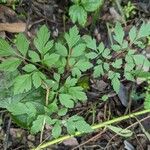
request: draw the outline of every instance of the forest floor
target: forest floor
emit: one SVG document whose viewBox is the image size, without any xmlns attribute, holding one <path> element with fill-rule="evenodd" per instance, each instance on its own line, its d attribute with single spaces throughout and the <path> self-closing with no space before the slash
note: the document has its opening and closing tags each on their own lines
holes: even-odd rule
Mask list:
<svg viewBox="0 0 150 150">
<path fill-rule="evenodd" d="M 0 6 L 0 36 L 10 40 L 14 38 L 16 33 L 24 31 L 27 36 L 32 40 L 36 33 L 36 32 L 41 25 L 46 24 L 50 30 L 54 39 L 62 38 L 60 37 L 74 25 L 69 18 L 68 13 L 68 9 L 71 4 L 69 0 L 23 0 L 18 3 L 13 5 L 11 4 L 6 4 L 2 3 Z M 116 116 L 121 116 L 129 113 L 130 112 L 135 112 L 143 108 L 143 101 L 144 97 L 142 95 L 145 91 L 145 82 L 139 84 L 123 81 L 120 96 L 116 95 L 113 91 L 107 88 L 109 83 L 100 78 L 95 80 L 91 79 L 89 74 L 88 81 L 88 85 L 87 95 L 89 100 L 85 104 L 80 104 L 76 107 L 69 113 L 82 115 L 86 120 L 88 122 L 93 124 L 98 122 L 102 122 Z M 133 131 L 133 136 L 124 138 L 107 129 L 102 129 L 95 133 L 84 135 L 67 140 L 59 144 L 52 146 L 46 150 L 68 150 L 72 149 L 87 150 L 125 150 L 123 149 L 132 150 L 150 150 L 150 143 L 143 131 L 143 127 L 147 132 L 150 128 L 150 115 L 144 115 L 134 119 L 129 119 L 116 124 L 117 125 L 123 128 L 129 128 Z M 8 112 L 2 109 L 0 112 L 0 150 L 27 150 L 40 144 L 40 134 L 35 136 L 30 134 L 28 130 L 18 127 L 12 120 Z M 110 45 L 108 26 L 115 25 L 116 20 L 123 21 L 125 19 L 121 15 L 115 2 L 109 0 L 104 3 L 95 21 L 91 16 L 94 15 L 89 13 L 87 27 L 79 29 L 81 34 L 89 34 L 97 40 L 97 42 L 104 41 L 105 45 Z M 141 24 L 142 20 L 148 20 L 150 17 L 150 5 L 149 0 L 133 0 L 132 3 L 136 6 L 135 10 L 135 14 L 130 14 L 129 18 L 127 18 L 124 27 L 125 31 L 128 31 L 131 26 L 136 24 Z M 109 93 L 109 100 L 105 102 L 98 100 L 100 93 Z M 43 139 L 46 139 L 49 135 L 48 128 L 43 135 Z M 122 0 L 121 7 L 123 8 L 128 2 L 128 0 Z M 146 52 L 146 53 L 150 53 L 150 46 Z M 8 24 L 12 26 L 9 29 L 7 26 Z M 142 120 L 140 125 L 138 121 Z M 136 97 L 133 101 L 132 97 Z M 127 105 L 123 104 L 127 103 Z"/>
</svg>

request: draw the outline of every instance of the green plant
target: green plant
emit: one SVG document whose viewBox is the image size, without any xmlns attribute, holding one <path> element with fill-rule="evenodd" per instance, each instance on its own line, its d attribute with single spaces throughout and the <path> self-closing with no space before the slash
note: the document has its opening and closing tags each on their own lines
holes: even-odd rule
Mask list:
<svg viewBox="0 0 150 150">
<path fill-rule="evenodd" d="M 66 127 L 67 132 L 72 135 L 77 131 L 81 132 L 88 132 L 92 131 L 91 127 L 86 123 L 82 117 L 75 115 L 71 116 L 68 112 L 69 109 L 74 108 L 76 103 L 80 102 L 84 102 L 87 98 L 85 91 L 81 85 L 81 79 L 88 69 L 93 69 L 94 71 L 93 75 L 95 78 L 100 77 L 105 77 L 108 81 L 110 80 L 114 90 L 118 93 L 119 91 L 121 79 L 125 79 L 133 81 L 136 76 L 135 71 L 142 71 L 142 67 L 149 67 L 150 64 L 146 57 L 141 54 L 137 50 L 145 47 L 144 41 L 143 39 L 150 35 L 150 24 L 143 23 L 139 29 L 139 31 L 134 25 L 129 32 L 129 42 L 125 38 L 125 34 L 120 23 L 117 23 L 115 27 L 113 38 L 115 43 L 106 49 L 102 42 L 97 46 L 96 40 L 91 37 L 86 35 L 81 37 L 76 26 L 70 29 L 68 33 L 65 33 L 63 41 L 54 42 L 53 40 L 49 40 L 50 34 L 46 26 L 42 26 L 37 33 L 36 37 L 34 39 L 33 43 L 35 47 L 31 49 L 30 43 L 24 34 L 18 34 L 13 47 L 5 40 L 0 38 L 0 55 L 2 62 L 0 65 L 0 70 L 6 72 L 4 75 L 5 80 L 0 93 L 1 95 L 0 106 L 7 109 L 11 114 L 14 121 L 21 126 L 29 129 L 33 134 L 44 130 L 45 124 L 51 125 L 52 129 L 51 135 L 56 138 L 60 136 L 63 127 Z M 109 98 L 103 95 L 102 99 L 106 100 Z"/>
<path fill-rule="evenodd" d="M 62 126 L 66 126 L 68 132 L 73 134 L 76 130 L 79 131 L 87 132 L 91 131 L 90 126 L 85 122 L 83 118 L 76 115 L 71 117 L 68 119 L 69 116 L 64 117 L 63 120 L 59 120 L 67 113 L 69 108 L 73 108 L 78 101 L 84 102 L 87 98 L 83 88 L 77 85 L 78 80 L 85 71 L 92 67 L 92 65 L 87 57 L 85 57 L 86 53 L 86 44 L 82 40 L 80 36 L 76 26 L 70 29 L 68 33 L 65 34 L 65 42 L 64 46 L 61 42 L 54 42 L 53 40 L 49 40 L 50 34 L 46 26 L 42 26 L 34 39 L 35 50 L 31 50 L 29 44 L 30 43 L 24 35 L 20 34 L 17 36 L 14 48 L 11 47 L 8 42 L 0 38 L 0 56 L 3 57 L 3 61 L 0 65 L 0 70 L 7 72 L 11 72 L 9 74 L 17 75 L 13 81 L 13 87 L 7 85 L 7 88 L 14 89 L 12 93 L 8 94 L 7 98 L 3 97 L 4 99 L 0 102 L 2 107 L 7 109 L 11 113 L 14 120 L 21 126 L 26 127 L 30 129 L 32 133 L 36 133 L 43 130 L 45 124 L 53 126 L 52 134 L 55 138 L 60 136 Z"/>
<path fill-rule="evenodd" d="M 0 0 L 0 3 L 4 4 L 8 4 L 9 5 L 15 10 L 16 8 L 16 4 L 21 0 Z"/>
<path fill-rule="evenodd" d="M 135 12 L 136 8 L 132 2 L 130 1 L 127 3 L 128 4 L 124 6 L 123 10 L 125 15 L 127 19 L 136 14 L 136 10 Z"/>
<path fill-rule="evenodd" d="M 84 26 L 86 24 L 87 20 L 87 16 L 88 12 L 93 12 L 97 10 L 103 3 L 103 0 L 71 0 L 74 4 L 70 7 L 69 12 L 70 17 L 73 22 L 73 23 L 77 22 L 81 25 Z"/>
<path fill-rule="evenodd" d="M 123 116 L 115 118 L 114 118 L 111 120 L 106 121 L 102 123 L 96 124 L 98 125 L 94 125 L 91 127 L 95 132 L 99 129 L 105 128 L 107 127 L 113 131 L 117 134 L 121 136 L 128 137 L 132 135 L 132 132 L 131 131 L 127 129 L 115 128 L 113 126 L 113 129 L 111 125 L 111 128 L 109 125 L 117 123 L 122 121 L 125 120 L 137 117 L 137 116 L 145 114 L 150 112 L 150 109 L 148 109 L 146 110 L 140 111 L 138 112 Z M 46 142 L 41 144 L 37 147 L 32 149 L 33 150 L 40 150 L 52 145 L 59 143 L 73 137 L 74 136 L 79 136 L 83 134 L 81 132 L 77 132 L 73 135 L 66 135 L 57 139 L 55 139 L 51 141 Z"/>
<path fill-rule="evenodd" d="M 105 47 L 102 41 L 97 47 L 96 42 L 96 40 L 91 38 L 90 36 L 84 36 L 85 42 L 87 43 L 87 47 L 93 51 L 91 53 L 91 50 L 87 56 L 90 59 L 95 59 L 96 62 L 94 66 L 94 72 L 93 74 L 95 78 L 100 77 L 106 77 L 110 80 L 114 90 L 118 93 L 120 88 L 120 82 L 121 78 L 124 79 L 124 78 L 131 81 L 135 81 L 135 75 L 136 77 L 135 71 L 139 71 L 138 70 L 142 71 L 144 67 L 149 67 L 150 63 L 148 59 L 143 55 L 138 52 L 138 48 L 143 49 L 146 45 L 143 40 L 143 38 L 148 36 L 150 33 L 150 28 L 149 30 L 150 25 L 149 23 L 147 24 L 143 23 L 140 28 L 139 31 L 134 25 L 129 32 L 129 40 L 128 42 L 125 38 L 125 34 L 122 27 L 120 23 L 117 23 L 114 30 L 113 41 L 114 39 L 114 44 L 112 44 L 110 48 L 105 48 Z"/>
</svg>

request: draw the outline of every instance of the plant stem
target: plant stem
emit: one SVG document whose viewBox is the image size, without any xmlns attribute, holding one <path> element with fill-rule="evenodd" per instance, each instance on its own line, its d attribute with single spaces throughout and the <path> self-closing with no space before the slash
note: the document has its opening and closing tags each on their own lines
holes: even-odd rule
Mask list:
<svg viewBox="0 0 150 150">
<path fill-rule="evenodd" d="M 106 127 L 111 124 L 117 123 L 124 120 L 131 118 L 133 118 L 140 115 L 145 114 L 150 112 L 150 109 L 146 109 L 148 110 L 144 110 L 130 114 L 116 118 L 112 119 L 113 120 L 106 121 L 102 123 L 95 125 L 91 126 L 94 131 L 95 131 L 102 128 Z M 40 145 L 36 148 L 32 149 L 33 150 L 40 150 L 47 147 L 52 145 L 55 144 L 59 143 L 72 137 L 81 135 L 84 133 L 80 132 L 77 132 L 73 135 L 67 135 L 51 141 L 45 143 Z"/>
<path fill-rule="evenodd" d="M 121 15 L 123 19 L 123 22 L 126 26 L 126 19 L 123 11 L 119 0 L 115 0 L 115 2 Z"/>
<path fill-rule="evenodd" d="M 113 45 L 113 42 L 111 32 L 109 27 L 109 23 L 106 23 L 107 28 L 108 32 L 108 34 L 111 45 Z"/>
</svg>

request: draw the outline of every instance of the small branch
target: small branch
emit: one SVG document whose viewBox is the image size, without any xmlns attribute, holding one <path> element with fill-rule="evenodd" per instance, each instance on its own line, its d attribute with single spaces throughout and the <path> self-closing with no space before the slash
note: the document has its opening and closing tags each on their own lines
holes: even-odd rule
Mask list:
<svg viewBox="0 0 150 150">
<path fill-rule="evenodd" d="M 43 82 L 44 85 L 46 89 L 46 94 L 45 103 L 46 107 L 48 104 L 48 102 L 49 98 L 48 100 L 49 96 L 49 90 L 50 90 L 46 83 Z M 43 139 L 43 135 L 45 124 L 45 119 L 44 119 L 41 132 L 40 137 L 40 143 L 41 143 Z"/>
<path fill-rule="evenodd" d="M 137 112 L 127 115 L 123 116 L 107 121 L 104 122 L 96 125 L 91 126 L 94 131 L 95 131 L 102 128 L 106 127 L 111 124 L 117 123 L 130 118 L 135 118 L 137 116 L 145 114 L 150 112 L 150 109 L 146 109 L 148 110 L 145 110 Z M 83 134 L 82 132 L 77 132 L 73 135 L 67 135 L 51 141 L 45 143 L 40 145 L 36 148 L 31 149 L 34 150 L 40 150 L 47 147 L 52 145 L 55 144 L 59 143 L 70 138 L 71 138 L 75 136 L 79 136 Z"/>
<path fill-rule="evenodd" d="M 113 45 L 113 42 L 111 32 L 109 27 L 109 23 L 106 23 L 107 28 L 108 32 L 108 34 L 110 41 L 111 45 Z"/>
<path fill-rule="evenodd" d="M 45 124 L 45 119 L 44 119 L 41 132 L 40 135 L 40 142 L 41 144 L 43 139 L 43 135 Z"/>
</svg>

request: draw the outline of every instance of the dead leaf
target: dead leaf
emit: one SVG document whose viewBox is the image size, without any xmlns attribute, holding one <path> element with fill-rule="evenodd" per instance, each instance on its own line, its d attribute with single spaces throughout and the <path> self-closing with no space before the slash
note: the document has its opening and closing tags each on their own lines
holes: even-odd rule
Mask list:
<svg viewBox="0 0 150 150">
<path fill-rule="evenodd" d="M 127 107 L 128 105 L 128 91 L 125 86 L 124 86 L 121 82 L 119 91 L 118 96 L 123 106 Z"/>
<path fill-rule="evenodd" d="M 109 9 L 111 16 L 112 14 L 112 19 L 113 17 L 114 21 L 118 21 L 122 23 L 125 23 L 125 21 L 121 15 L 116 11 L 114 7 L 112 7 Z"/>
<path fill-rule="evenodd" d="M 76 138 L 72 137 L 74 138 L 71 138 L 67 140 L 63 141 L 63 144 L 66 146 L 73 146 L 71 147 L 75 146 L 79 145 L 79 144 Z"/>
<path fill-rule="evenodd" d="M 0 23 L 0 31 L 5 31 L 13 33 L 24 32 L 26 28 L 26 23 Z"/>
<path fill-rule="evenodd" d="M 0 31 L 5 31 L 13 33 L 24 32 L 26 28 L 26 23 L 21 22 L 17 17 L 17 13 L 16 15 L 15 11 L 8 7 L 1 5 L 0 6 L 0 22 L 1 20 L 0 27 Z"/>
</svg>

